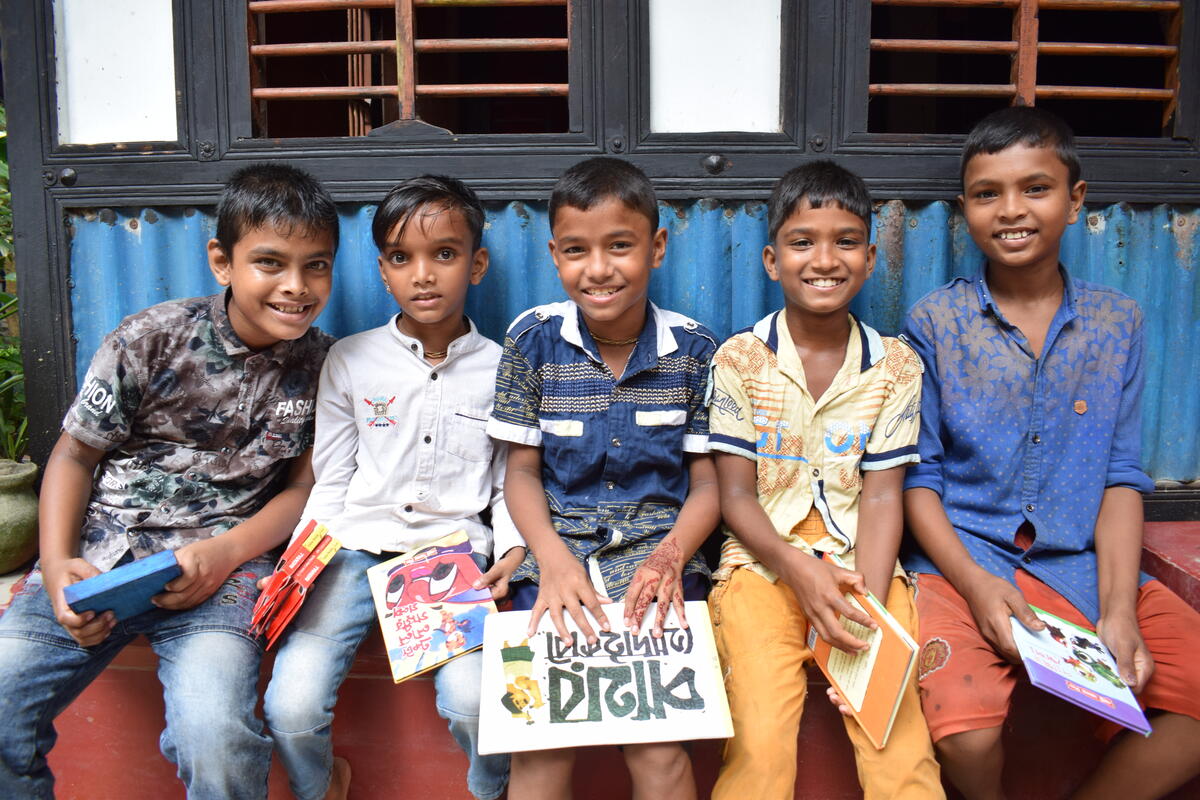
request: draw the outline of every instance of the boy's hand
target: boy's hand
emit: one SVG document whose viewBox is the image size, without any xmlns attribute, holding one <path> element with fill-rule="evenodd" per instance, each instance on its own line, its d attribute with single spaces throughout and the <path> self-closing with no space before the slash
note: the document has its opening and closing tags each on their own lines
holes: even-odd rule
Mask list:
<svg viewBox="0 0 1200 800">
<path fill-rule="evenodd" d="M 217 536 L 187 545 L 176 551 L 176 557 L 183 573 L 165 586 L 165 592 L 153 597 L 152 601 L 157 607 L 169 610 L 184 610 L 195 606 L 212 596 L 239 564 L 232 563 L 221 537 Z"/>
<path fill-rule="evenodd" d="M 969 607 L 982 635 L 991 643 L 1004 658 L 1015 664 L 1021 661 L 1012 633 L 1010 618 L 1015 617 L 1029 631 L 1041 631 L 1045 626 L 1030 607 L 1019 590 L 1012 584 L 979 568 L 970 585 L 960 590 Z"/>
<path fill-rule="evenodd" d="M 838 711 L 842 716 L 849 717 L 853 716 L 851 707 L 840 695 L 836 688 L 829 686 L 826 691 L 827 697 L 831 703 Z"/>
<path fill-rule="evenodd" d="M 650 603 L 657 599 L 657 608 L 652 633 L 655 637 L 662 637 L 666 617 L 670 607 L 675 606 L 682 627 L 687 628 L 683 602 L 682 581 L 683 558 L 681 549 L 672 537 L 666 537 L 637 570 L 626 592 L 624 606 L 624 620 L 626 627 L 636 632 L 640 632 L 646 611 Z"/>
<path fill-rule="evenodd" d="M 99 570 L 82 558 L 73 558 L 62 561 L 41 564 L 42 580 L 55 612 L 57 620 L 77 643 L 85 647 L 96 645 L 108 637 L 117 622 L 111 610 L 98 615 L 93 611 L 87 611 L 80 615 L 72 611 L 66 602 L 63 591 L 66 586 L 100 574 Z"/>
<path fill-rule="evenodd" d="M 573 639 L 564 622 L 563 611 L 569 613 L 589 643 L 597 642 L 598 638 L 583 611 L 585 606 L 604 632 L 609 631 L 609 623 L 601 607 L 601 600 L 581 564 L 564 547 L 562 555 L 541 563 L 539 590 L 537 599 L 532 610 L 527 636 L 534 636 L 543 613 L 549 613 L 561 641 L 567 643 Z"/>
<path fill-rule="evenodd" d="M 851 589 L 863 594 L 867 591 L 863 577 L 860 573 L 840 568 L 796 549 L 793 557 L 790 553 L 781 577 L 792 590 L 806 617 L 822 639 L 838 649 L 852 653 L 866 649 L 868 644 L 851 635 L 840 623 L 841 615 L 872 629 L 879 627 L 869 615 L 846 602 L 844 595 Z"/>
<path fill-rule="evenodd" d="M 1101 640 L 1112 653 L 1121 678 L 1135 694 L 1140 693 L 1154 672 L 1154 661 L 1143 640 L 1134 614 L 1114 614 L 1101 617 L 1097 626 L 1097 632 Z"/>
<path fill-rule="evenodd" d="M 511 576 L 524 559 L 526 555 L 526 547 L 512 547 L 472 584 L 473 588 L 477 590 L 489 587 L 494 601 L 501 600 L 508 596 Z"/>
</svg>

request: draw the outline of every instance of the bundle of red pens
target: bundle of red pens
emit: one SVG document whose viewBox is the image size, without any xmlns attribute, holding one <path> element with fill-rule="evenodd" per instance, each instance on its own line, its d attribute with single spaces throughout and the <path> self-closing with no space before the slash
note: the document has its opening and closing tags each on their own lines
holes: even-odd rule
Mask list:
<svg viewBox="0 0 1200 800">
<path fill-rule="evenodd" d="M 267 650 L 271 647 L 302 605 L 317 576 L 341 547 L 340 542 L 331 535 L 326 527 L 315 520 L 309 520 L 302 532 L 287 548 L 273 573 L 267 580 L 253 611 L 250 634 L 265 636 Z"/>
</svg>

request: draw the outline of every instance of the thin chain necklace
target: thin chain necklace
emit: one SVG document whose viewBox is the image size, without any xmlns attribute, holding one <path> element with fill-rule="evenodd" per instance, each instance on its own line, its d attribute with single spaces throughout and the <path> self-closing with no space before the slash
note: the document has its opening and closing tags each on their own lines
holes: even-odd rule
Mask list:
<svg viewBox="0 0 1200 800">
<path fill-rule="evenodd" d="M 612 339 L 595 334 L 589 327 L 589 332 L 592 337 L 598 344 L 617 347 L 626 346 L 636 343 L 640 337 L 640 335 L 625 339 Z"/>
<path fill-rule="evenodd" d="M 427 359 L 438 359 L 446 357 L 449 349 L 441 351 L 432 351 L 426 350 L 424 353 L 424 357 Z"/>
</svg>

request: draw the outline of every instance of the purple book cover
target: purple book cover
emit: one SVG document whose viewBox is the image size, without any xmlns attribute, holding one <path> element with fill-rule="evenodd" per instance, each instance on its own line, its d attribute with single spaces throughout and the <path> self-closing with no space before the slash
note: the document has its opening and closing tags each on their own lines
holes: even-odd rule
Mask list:
<svg viewBox="0 0 1200 800">
<path fill-rule="evenodd" d="M 1144 735 L 1150 735 L 1151 727 L 1130 688 L 1121 678 L 1111 654 L 1095 633 L 1082 628 L 1038 608 L 1030 606 L 1047 627 L 1039 632 L 1028 631 L 1015 617 L 1011 619 L 1014 638 L 1033 685 L 1109 720 Z"/>
</svg>

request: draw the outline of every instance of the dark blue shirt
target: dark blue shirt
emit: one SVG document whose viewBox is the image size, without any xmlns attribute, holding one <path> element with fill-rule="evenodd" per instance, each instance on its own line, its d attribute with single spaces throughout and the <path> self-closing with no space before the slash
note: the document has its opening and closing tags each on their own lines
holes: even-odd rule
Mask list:
<svg viewBox="0 0 1200 800">
<path fill-rule="evenodd" d="M 1013 581 L 1016 569 L 1024 569 L 1061 594 L 1093 622 L 1099 617 L 1094 529 L 1104 489 L 1120 485 L 1145 493 L 1155 488 L 1140 466 L 1140 441 L 1143 332 L 1141 313 L 1134 300 L 1108 287 L 1073 280 L 1063 271 L 1064 297 L 1049 327 L 1040 357 L 1034 356 L 1024 335 L 1007 321 L 992 298 L 982 273 L 973 279 L 959 278 L 927 295 L 912 308 L 906 321 L 904 335 L 925 362 L 919 445 L 921 462 L 907 470 L 906 489 L 925 487 L 938 493 L 952 525 L 976 562 L 990 573 Z M 932 561 L 915 547 L 903 560 L 910 571 L 937 573 Z M 1031 547 L 1024 551 L 1013 542 L 1019 527 L 1028 520 L 1036 534 Z"/>
<path fill-rule="evenodd" d="M 497 373 L 496 394 L 487 433 L 498 439 L 542 448 L 542 480 L 553 525 L 571 551 L 587 568 L 595 586 L 618 600 L 637 569 L 672 528 L 690 489 L 684 453 L 703 454 L 708 450 L 708 416 L 705 400 L 709 364 L 717 343 L 712 332 L 687 317 L 649 305 L 644 327 L 619 380 L 604 362 L 574 303 L 564 302 L 535 307 L 518 318 L 508 330 Z M 531 550 L 512 578 L 538 580 L 537 562 Z M 693 556 L 684 572 L 708 574 L 701 556 Z"/>
</svg>

